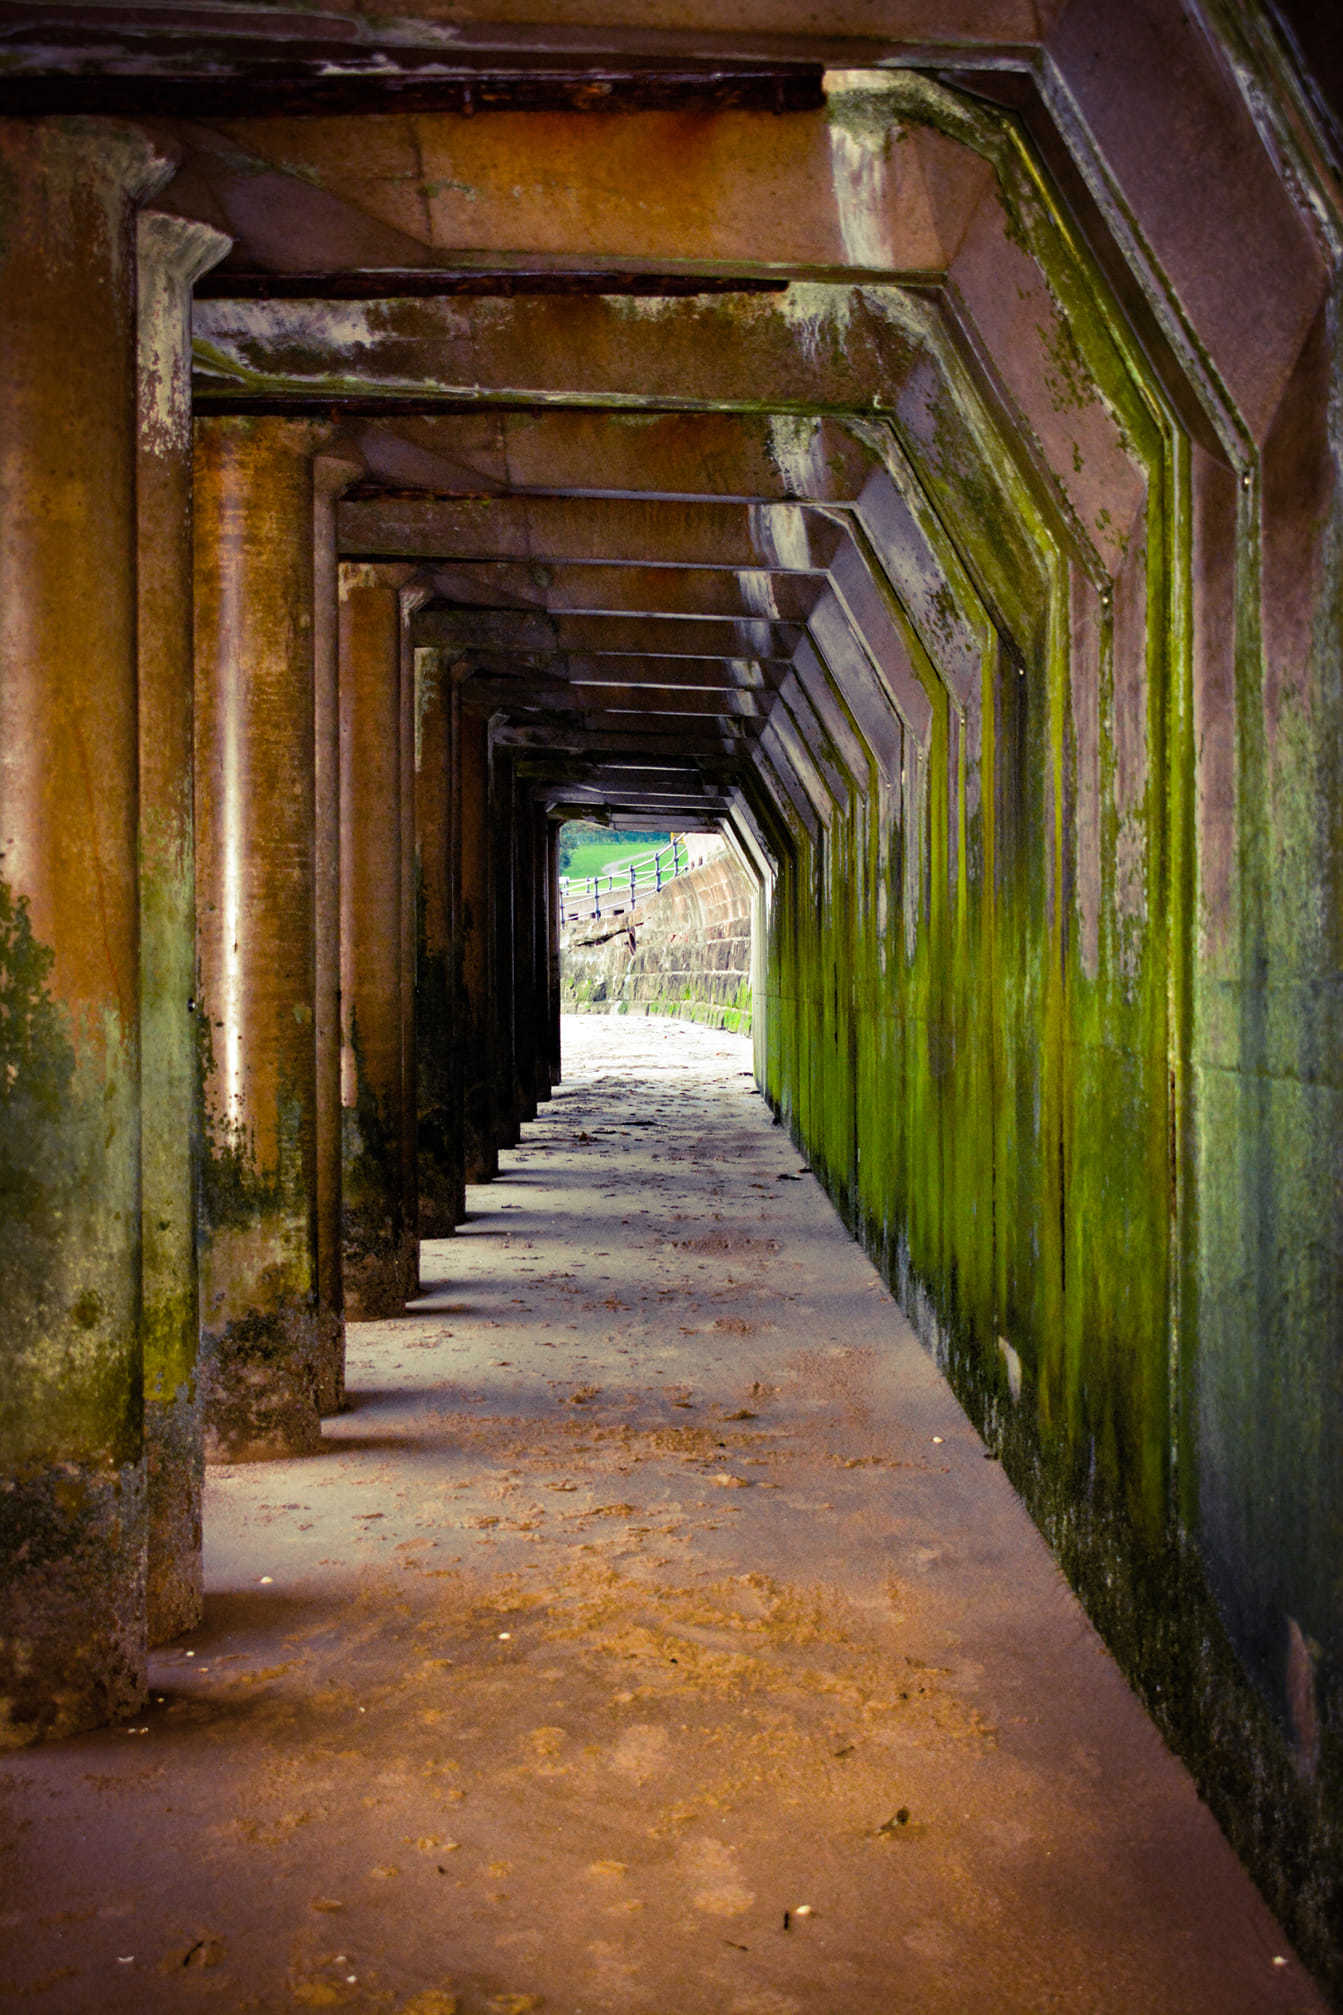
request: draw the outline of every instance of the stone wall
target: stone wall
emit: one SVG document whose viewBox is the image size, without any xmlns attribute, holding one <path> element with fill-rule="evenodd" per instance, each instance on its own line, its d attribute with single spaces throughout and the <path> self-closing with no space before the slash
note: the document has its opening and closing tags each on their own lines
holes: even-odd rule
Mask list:
<svg viewBox="0 0 1343 2015">
<path fill-rule="evenodd" d="M 726 848 L 630 911 L 570 926 L 562 941 L 562 1004 L 566 1012 L 629 1012 L 672 1015 L 744 1033 L 751 1030 L 751 882 L 732 854 Z"/>
</svg>

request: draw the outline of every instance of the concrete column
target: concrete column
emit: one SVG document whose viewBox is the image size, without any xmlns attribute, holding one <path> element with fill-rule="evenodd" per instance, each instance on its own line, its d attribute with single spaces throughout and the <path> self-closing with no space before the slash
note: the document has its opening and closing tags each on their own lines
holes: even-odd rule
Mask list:
<svg viewBox="0 0 1343 2015">
<path fill-rule="evenodd" d="M 0 1403 L 0 1748 L 83 1729 L 132 1711 L 144 1695 L 146 1526 L 142 1407 L 135 454 L 136 396 L 134 206 L 161 185 L 169 169 L 141 134 L 101 122 L 0 120 L 0 879 L 0 1300 L 4 1337 Z"/>
<path fill-rule="evenodd" d="M 490 744 L 488 789 L 490 870 L 492 894 L 489 998 L 496 1135 L 498 1146 L 514 1146 L 520 1139 L 524 1103 L 517 1068 L 517 938 L 515 925 L 517 884 L 517 845 L 512 760 L 506 751 Z"/>
<path fill-rule="evenodd" d="M 421 1237 L 447 1237 L 461 1220 L 465 1210 L 461 1107 L 461 1057 L 454 969 L 456 948 L 454 857 L 457 825 L 451 779 L 456 691 L 440 650 L 416 650 L 415 806 L 417 915 L 416 976 L 416 1025 L 419 1231 Z"/>
<path fill-rule="evenodd" d="M 544 813 L 529 789 L 518 794 L 528 866 L 528 898 L 524 924 L 527 936 L 530 979 L 530 1003 L 527 1070 L 534 1108 L 551 1097 L 549 1013 L 549 961 L 547 884 L 547 825 Z"/>
<path fill-rule="evenodd" d="M 497 1174 L 499 1135 L 495 1114 L 491 948 L 493 888 L 489 794 L 489 721 L 472 707 L 459 706 L 455 767 L 458 807 L 460 910 L 460 949 L 464 1154 L 465 1178 L 468 1183 L 486 1182 Z"/>
<path fill-rule="evenodd" d="M 343 1249 L 346 1310 L 352 1319 L 369 1319 L 399 1312 L 416 1289 L 418 1257 L 415 1224 L 407 1221 L 403 1140 L 407 1097 L 403 987 L 410 982 L 404 967 L 403 695 L 401 579 L 396 568 L 343 565 L 340 571 L 342 1112 L 343 1124 Z"/>
<path fill-rule="evenodd" d="M 550 1096 L 545 1025 L 545 1004 L 548 979 L 544 948 L 544 864 L 542 819 L 527 785 L 517 780 L 514 787 L 515 822 L 517 831 L 515 917 L 518 1006 L 516 1027 L 517 1065 L 524 1120 L 534 1118 L 540 1101 Z"/>
<path fill-rule="evenodd" d="M 196 1198 L 201 1132 L 199 1061 L 194 997 L 196 982 L 194 859 L 190 321 L 192 283 L 223 256 L 231 242 L 207 225 L 156 213 L 137 220 L 139 411 L 137 466 L 140 849 L 140 975 L 144 1384 L 148 1522 L 148 1635 L 154 1645 L 194 1627 L 202 1612 L 201 1511 L 204 1439 L 196 1368 L 199 1325 L 196 1250 Z"/>
<path fill-rule="evenodd" d="M 319 1395 L 330 1386 L 318 1316 L 316 1171 L 314 662 L 313 635 L 314 452 L 322 433 L 309 423 L 267 418 L 217 418 L 196 424 L 196 700 L 198 937 L 204 1024 L 206 1141 L 203 1190 L 202 1317 L 208 1459 L 247 1460 L 311 1451 L 320 1442 Z"/>
<path fill-rule="evenodd" d="M 538 1068 L 538 1094 L 547 1099 L 560 1080 L 559 961 L 557 910 L 557 877 L 558 829 L 541 804 L 535 812 L 537 839 L 537 952 L 539 997 Z"/>
<path fill-rule="evenodd" d="M 416 868 L 416 770 L 415 766 L 416 700 L 412 618 L 428 595 L 427 589 L 412 582 L 402 587 L 399 594 L 400 804 L 401 821 L 400 898 L 401 1099 L 399 1132 L 402 1212 L 407 1238 L 410 1299 L 419 1291 L 419 1220 L 416 979 L 418 927 Z"/>
<path fill-rule="evenodd" d="M 561 1028 L 562 999 L 561 984 L 561 917 L 559 891 L 559 855 L 560 821 L 548 816 L 546 822 L 546 881 L 548 1000 L 548 1043 L 552 1089 L 562 1081 L 562 1051 Z"/>
<path fill-rule="evenodd" d="M 315 884 L 315 998 L 317 1287 L 320 1336 L 318 1407 L 324 1417 L 339 1412 L 344 1403 L 345 1363 L 342 1225 L 342 1141 L 340 969 L 340 759 L 338 573 L 335 507 L 339 494 L 362 473 L 362 461 L 335 452 L 319 454 L 314 462 L 313 582 Z"/>
</svg>

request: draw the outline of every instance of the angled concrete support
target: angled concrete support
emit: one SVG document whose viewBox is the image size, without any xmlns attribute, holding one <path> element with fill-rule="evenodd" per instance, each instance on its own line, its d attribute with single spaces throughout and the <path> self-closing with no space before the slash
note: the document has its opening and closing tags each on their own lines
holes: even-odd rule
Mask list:
<svg viewBox="0 0 1343 2015">
<path fill-rule="evenodd" d="M 201 1125 L 195 965 L 190 344 L 191 284 L 223 256 L 230 242 L 207 225 L 147 212 L 139 217 L 137 239 L 139 415 L 136 479 L 138 588 L 143 1309 L 146 1464 L 148 1497 L 148 1630 L 150 1643 L 162 1642 L 197 1624 L 202 1610 L 201 1503 L 204 1463 L 197 1357 L 199 1326 L 195 1216 Z"/>
<path fill-rule="evenodd" d="M 144 1695 L 146 1630 L 146 1516 L 142 1392 L 135 458 L 136 369 L 133 207 L 163 181 L 168 168 L 141 134 L 90 122 L 48 124 L 0 120 L 0 381 L 0 1000 L 0 1305 L 4 1312 L 4 1370 L 0 1391 L 0 1748 L 90 1727 L 132 1710 Z"/>
<path fill-rule="evenodd" d="M 322 443 L 319 430 L 298 421 L 240 419 L 198 422 L 196 438 L 196 704 L 198 929 L 206 1063 L 206 1138 L 201 1317 L 206 1369 L 207 1459 L 240 1460 L 299 1453 L 318 1445 L 320 1400 L 331 1389 L 330 1344 L 319 1315 L 316 1182 L 314 661 L 313 656 L 314 450 Z"/>
<path fill-rule="evenodd" d="M 404 955 L 404 726 L 401 579 L 398 570 L 344 566 L 340 575 L 342 1104 L 343 1137 L 343 1251 L 345 1302 L 348 1315 L 359 1320 L 397 1313 L 414 1292 L 417 1276 L 417 1232 L 406 1211 L 403 1135 L 410 1092 L 406 1068 L 403 994 L 411 983 Z"/>
</svg>

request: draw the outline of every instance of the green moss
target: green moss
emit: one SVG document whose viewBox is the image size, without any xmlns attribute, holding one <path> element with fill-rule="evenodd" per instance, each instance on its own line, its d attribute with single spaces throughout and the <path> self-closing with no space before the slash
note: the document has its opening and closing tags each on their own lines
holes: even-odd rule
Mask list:
<svg viewBox="0 0 1343 2015">
<path fill-rule="evenodd" d="M 1040 442 L 1006 438 L 930 315 L 916 388 L 893 411 L 892 475 L 918 506 L 943 579 L 905 635 L 933 710 L 927 748 L 905 735 L 905 773 L 861 789 L 815 842 L 786 818 L 768 927 L 764 1082 L 770 1102 L 887 1275 L 1031 1505 L 1102 1629 L 1315 1965 L 1337 1968 L 1340 1895 L 1340 1555 L 1343 1392 L 1319 1339 L 1337 1335 L 1337 1086 L 1298 1085 L 1302 1041 L 1337 1059 L 1292 988 L 1250 987 L 1221 1017 L 1242 1050 L 1234 1089 L 1209 1071 L 1197 1110 L 1191 1072 L 1197 930 L 1194 822 L 1198 774 L 1191 694 L 1192 541 L 1189 455 L 1149 361 L 1013 123 L 916 82 L 891 102 L 975 147 L 995 164 L 1014 241 L 1031 255 L 1052 303 L 1033 360 L 1047 402 L 1066 412 L 1099 411 L 1141 477 L 1146 511 L 1118 542 L 1103 508 L 1093 529 L 1080 523 L 1066 490 L 1083 457 L 1065 438 L 1052 476 Z M 1242 913 L 1262 972 L 1330 969 L 1297 906 L 1340 800 L 1315 787 L 1321 737 L 1280 724 L 1280 784 L 1265 739 L 1254 492 L 1246 490 L 1237 539 Z M 1285 1679 L 1288 1617 L 1311 1642 L 1322 1742 L 1317 1776 L 1294 1766 Z M 937 629 L 949 608 L 987 640 L 979 689 L 960 716 L 937 681 Z M 1124 559 L 1127 603 L 1119 631 L 1096 529 Z M 1098 654 L 1073 664 L 1084 599 Z M 1337 663 L 1337 607 L 1318 661 Z M 1276 846 L 1293 861 L 1273 898 Z M 1199 1493 L 1205 1471 L 1217 1481 L 1216 1510 Z"/>
<path fill-rule="evenodd" d="M 15 896 L 9 884 L 0 877 L 0 1272 L 26 1295 L 43 1296 L 51 1265 L 44 1248 L 56 1240 L 60 1193 L 75 1178 L 76 1164 L 63 1122 L 73 1091 L 75 1060 L 63 1016 L 46 989 L 55 955 L 34 937 L 26 898 Z"/>
<path fill-rule="evenodd" d="M 134 1461 L 140 1445 L 141 1369 L 136 1297 L 138 1226 L 129 1224 L 127 1208 L 134 1185 L 134 1051 L 123 1046 L 109 1014 L 101 1043 L 85 1039 L 77 1052 L 65 1011 L 49 990 L 56 957 L 33 931 L 28 901 L 0 876 L 0 1303 L 5 1309 L 5 1371 L 0 1383 L 0 1445 L 11 1468 L 60 1459 Z"/>
</svg>

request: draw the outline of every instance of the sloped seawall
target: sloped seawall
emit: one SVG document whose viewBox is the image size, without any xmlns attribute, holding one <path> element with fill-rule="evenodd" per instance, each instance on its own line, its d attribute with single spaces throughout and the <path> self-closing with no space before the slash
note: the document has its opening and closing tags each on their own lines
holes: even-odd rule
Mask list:
<svg viewBox="0 0 1343 2015">
<path fill-rule="evenodd" d="M 566 1012 L 622 1012 L 672 1015 L 747 1034 L 751 1028 L 751 881 L 727 848 L 626 912 L 569 924 L 561 940 L 561 1000 Z"/>
</svg>

